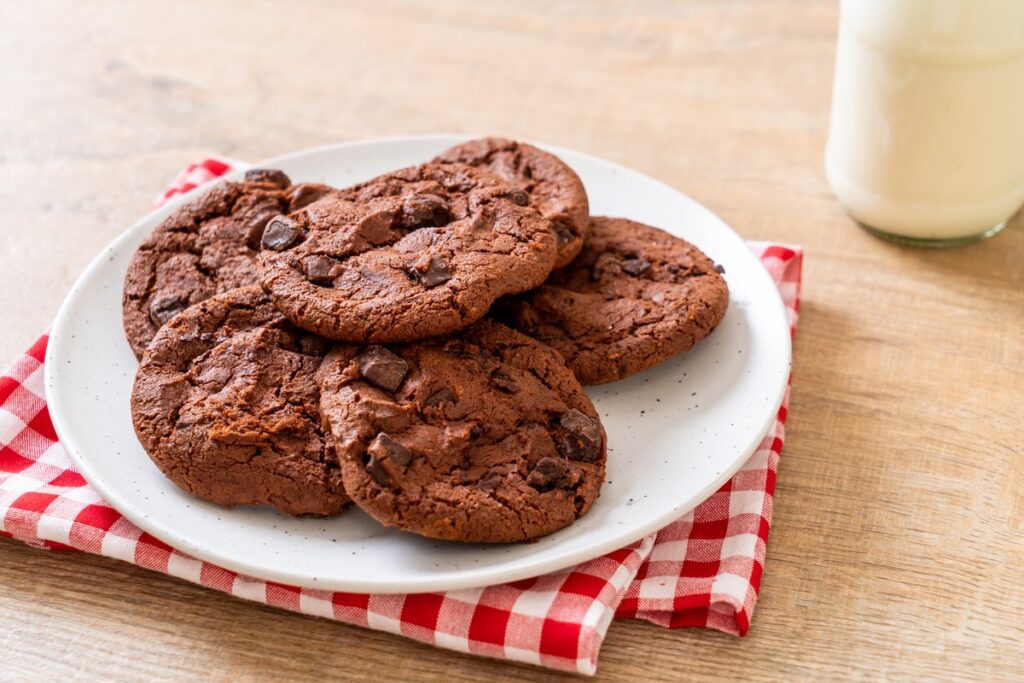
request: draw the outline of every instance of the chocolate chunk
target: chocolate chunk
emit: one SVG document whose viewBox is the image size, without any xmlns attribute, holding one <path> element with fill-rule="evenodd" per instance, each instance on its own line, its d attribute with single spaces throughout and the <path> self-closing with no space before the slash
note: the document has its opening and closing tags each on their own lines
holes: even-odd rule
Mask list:
<svg viewBox="0 0 1024 683">
<path fill-rule="evenodd" d="M 545 489 L 551 487 L 564 477 L 567 469 L 566 464 L 558 459 L 551 457 L 544 457 L 539 460 L 537 464 L 527 477 L 527 484 L 538 489 Z"/>
<path fill-rule="evenodd" d="M 631 258 L 623 261 L 621 265 L 623 271 L 634 276 L 639 275 L 650 268 L 651 264 L 648 260 L 641 258 Z"/>
<path fill-rule="evenodd" d="M 497 470 L 489 470 L 478 480 L 477 484 L 480 489 L 487 491 L 493 491 L 498 488 L 502 478 L 502 476 Z"/>
<path fill-rule="evenodd" d="M 281 251 L 291 246 L 298 238 L 300 234 L 299 225 L 292 219 L 282 214 L 271 219 L 267 224 L 262 237 L 262 247 L 276 251 Z"/>
<path fill-rule="evenodd" d="M 385 244 L 395 239 L 395 214 L 387 211 L 381 211 L 368 214 L 359 221 L 356 227 L 355 234 L 373 246 Z"/>
<path fill-rule="evenodd" d="M 399 466 L 404 467 L 408 465 L 411 461 L 412 457 L 411 451 L 406 447 L 385 433 L 381 431 L 368 447 L 368 451 L 376 461 L 387 460 Z"/>
<path fill-rule="evenodd" d="M 250 218 L 246 223 L 246 231 L 247 235 L 246 242 L 247 246 L 254 251 L 259 251 L 262 240 L 262 236 L 269 221 L 277 215 L 279 215 L 279 208 L 276 206 L 267 206 L 258 213 Z"/>
<path fill-rule="evenodd" d="M 361 376 L 370 383 L 388 391 L 395 391 L 401 384 L 409 369 L 409 363 L 397 355 L 381 346 L 370 346 L 367 350 L 354 358 Z"/>
<path fill-rule="evenodd" d="M 321 198 L 332 190 L 329 186 L 312 183 L 304 183 L 294 187 L 289 193 L 289 201 L 291 210 L 295 211 L 305 207 Z"/>
<path fill-rule="evenodd" d="M 403 203 L 403 224 L 407 227 L 430 226 L 442 226 L 448 223 L 449 215 L 449 209 L 447 201 L 443 198 L 434 194 L 425 193 L 406 197 Z"/>
<path fill-rule="evenodd" d="M 385 486 L 390 485 L 390 478 L 388 474 L 377 459 L 371 455 L 367 455 L 365 462 L 365 468 L 372 478 L 379 484 Z"/>
<path fill-rule="evenodd" d="M 290 186 L 291 182 L 288 176 L 280 170 L 274 169 L 250 169 L 245 172 L 245 181 L 271 184 L 279 188 L 284 189 Z"/>
<path fill-rule="evenodd" d="M 157 327 L 161 326 L 187 307 L 187 302 L 182 300 L 178 295 L 165 295 L 153 299 L 150 304 L 149 311 L 150 318 Z"/>
<path fill-rule="evenodd" d="M 503 373 L 499 372 L 491 376 L 490 380 L 497 387 L 509 393 L 515 393 L 519 391 L 519 386 L 514 380 Z"/>
<path fill-rule="evenodd" d="M 594 461 L 600 457 L 602 442 L 600 426 L 597 420 L 574 408 L 561 415 L 560 424 L 565 431 L 559 441 L 559 450 L 570 459 L 585 461 Z"/>
<path fill-rule="evenodd" d="M 529 197 L 526 192 L 516 189 L 506 194 L 507 199 L 520 206 L 527 206 L 529 202 Z"/>
<path fill-rule="evenodd" d="M 430 258 L 429 263 L 425 271 L 418 274 L 418 278 L 421 284 L 428 288 L 432 288 L 444 283 L 452 279 L 453 275 L 445 261 L 439 257 L 435 256 Z"/>
<path fill-rule="evenodd" d="M 321 255 L 312 255 L 305 258 L 303 262 L 307 280 L 313 284 L 324 285 L 330 285 L 333 281 L 332 273 L 333 267 L 338 263 L 335 259 Z"/>
<path fill-rule="evenodd" d="M 726 271 L 724 267 L 720 264 L 716 264 L 714 267 L 715 271 L 720 274 L 725 274 Z"/>
</svg>

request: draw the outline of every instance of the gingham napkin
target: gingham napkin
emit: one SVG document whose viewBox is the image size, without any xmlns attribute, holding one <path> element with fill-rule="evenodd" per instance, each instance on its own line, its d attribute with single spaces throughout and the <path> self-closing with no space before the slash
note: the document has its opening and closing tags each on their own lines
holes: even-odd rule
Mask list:
<svg viewBox="0 0 1024 683">
<path fill-rule="evenodd" d="M 181 553 L 140 530 L 102 500 L 74 468 L 53 429 L 44 396 L 43 365 L 47 336 L 42 336 L 0 379 L 0 533 L 40 548 L 85 551 L 115 558 L 245 598 L 286 609 L 394 633 L 453 650 L 524 662 L 585 674 L 595 673 L 599 649 L 612 618 L 638 618 L 669 628 L 703 626 L 742 636 L 748 630 L 764 565 L 778 460 L 783 441 L 788 391 L 771 432 L 735 477 L 687 516 L 633 545 L 567 570 L 509 584 L 443 593 L 399 595 L 369 595 L 311 590 L 273 583 L 231 572 Z M 797 317 L 802 254 L 799 248 L 762 243 L 750 243 L 780 288 L 794 331 Z M 210 159 L 187 168 L 159 201 L 187 191 L 232 169 L 230 161 Z"/>
</svg>

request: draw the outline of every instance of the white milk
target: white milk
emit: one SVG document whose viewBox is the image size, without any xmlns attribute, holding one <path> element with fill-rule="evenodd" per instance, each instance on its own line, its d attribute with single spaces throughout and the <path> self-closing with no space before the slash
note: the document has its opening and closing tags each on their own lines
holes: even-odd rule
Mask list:
<svg viewBox="0 0 1024 683">
<path fill-rule="evenodd" d="M 956 240 L 996 230 L 1024 203 L 1024 0 L 842 0 L 830 132 L 826 153 L 827 177 L 837 198 L 857 221 L 884 232 L 922 240 Z"/>
</svg>

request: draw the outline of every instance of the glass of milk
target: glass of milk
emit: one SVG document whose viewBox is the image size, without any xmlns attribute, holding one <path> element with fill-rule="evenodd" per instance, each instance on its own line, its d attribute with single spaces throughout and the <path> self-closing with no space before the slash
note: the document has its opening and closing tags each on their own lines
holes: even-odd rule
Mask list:
<svg viewBox="0 0 1024 683">
<path fill-rule="evenodd" d="M 933 246 L 958 244 L 996 234 L 1024 202 L 1024 0 L 841 0 L 833 100 L 826 163 L 828 180 L 835 195 L 853 217 L 872 233 L 903 242 Z"/>
</svg>

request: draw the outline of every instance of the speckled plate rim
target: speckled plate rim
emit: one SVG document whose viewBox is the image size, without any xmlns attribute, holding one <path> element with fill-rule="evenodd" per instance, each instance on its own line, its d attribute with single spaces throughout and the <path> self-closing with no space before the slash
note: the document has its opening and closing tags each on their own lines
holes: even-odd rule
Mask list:
<svg viewBox="0 0 1024 683">
<path fill-rule="evenodd" d="M 565 529 L 532 545 L 542 557 L 529 561 L 531 545 L 520 544 L 516 548 L 526 548 L 527 561 L 512 562 L 515 566 L 492 565 L 480 568 L 468 567 L 411 579 L 357 578 L 312 574 L 299 567 L 282 569 L 269 567 L 263 562 L 228 553 L 213 544 L 198 542 L 187 530 L 150 516 L 127 496 L 116 480 L 108 479 L 94 463 L 75 426 L 64 419 L 69 378 L 60 371 L 74 341 L 65 330 L 92 278 L 112 259 L 110 255 L 132 241 L 141 241 L 140 232 L 161 219 L 196 194 L 191 192 L 146 215 L 109 244 L 83 271 L 61 306 L 51 332 L 46 355 L 45 390 L 56 432 L 78 470 L 114 508 L 142 529 L 178 550 L 233 571 L 263 579 L 298 586 L 339 591 L 390 593 L 439 591 L 472 588 L 523 579 L 563 569 L 616 550 L 647 536 L 689 512 L 724 484 L 748 459 L 773 424 L 787 385 L 791 360 L 791 345 L 788 317 L 776 284 L 751 251 L 746 264 L 730 263 L 730 268 L 744 267 L 747 276 L 759 281 L 762 309 L 773 322 L 757 333 L 769 336 L 773 345 L 773 384 L 765 389 L 765 398 L 757 416 L 748 416 L 747 438 L 727 464 L 719 463 L 720 470 L 693 494 L 624 529 L 611 527 L 608 534 L 588 545 L 563 552 L 539 552 L 549 547 Z M 562 157 L 608 168 L 613 173 L 669 191 L 688 211 L 705 214 L 701 220 L 715 220 L 722 240 L 738 242 L 747 248 L 741 237 L 721 219 L 687 195 L 641 173 L 615 163 L 583 153 L 541 143 L 533 143 Z M 312 155 L 339 153 L 368 146 L 408 142 L 436 144 L 438 149 L 476 136 L 467 135 L 420 135 L 387 137 L 322 146 L 269 159 L 257 165 L 274 168 Z M 229 180 L 243 175 L 242 168 L 224 177 Z M 470 553 L 482 546 L 460 546 Z"/>
</svg>

